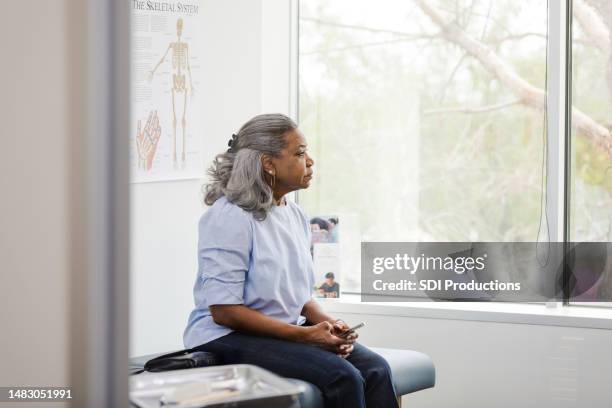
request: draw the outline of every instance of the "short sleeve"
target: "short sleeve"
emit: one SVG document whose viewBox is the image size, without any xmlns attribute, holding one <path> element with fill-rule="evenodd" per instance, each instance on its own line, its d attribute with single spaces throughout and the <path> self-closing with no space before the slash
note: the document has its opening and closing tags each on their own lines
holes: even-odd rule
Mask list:
<svg viewBox="0 0 612 408">
<path fill-rule="evenodd" d="M 204 297 L 208 306 L 219 304 L 244 304 L 244 284 L 249 267 L 252 245 L 252 228 L 249 214 L 229 202 L 219 208 L 211 207 L 200 221 L 199 228 L 198 259 Z"/>
</svg>

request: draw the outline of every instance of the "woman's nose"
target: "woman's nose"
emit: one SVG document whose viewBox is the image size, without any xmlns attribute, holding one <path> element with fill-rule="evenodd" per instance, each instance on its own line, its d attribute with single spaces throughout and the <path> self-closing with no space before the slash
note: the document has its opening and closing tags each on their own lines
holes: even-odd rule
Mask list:
<svg viewBox="0 0 612 408">
<path fill-rule="evenodd" d="M 311 156 L 307 155 L 307 158 L 306 163 L 308 167 L 310 167 L 314 165 L 314 161 Z"/>
</svg>

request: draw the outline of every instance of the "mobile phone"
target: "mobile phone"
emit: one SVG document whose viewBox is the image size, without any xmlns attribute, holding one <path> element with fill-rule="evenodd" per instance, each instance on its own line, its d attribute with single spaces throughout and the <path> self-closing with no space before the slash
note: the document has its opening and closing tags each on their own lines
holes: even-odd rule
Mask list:
<svg viewBox="0 0 612 408">
<path fill-rule="evenodd" d="M 337 337 L 344 338 L 351 334 L 355 331 L 364 326 L 365 326 L 365 323 L 363 321 L 355 326 L 349 329 L 343 333 L 337 336 Z"/>
</svg>

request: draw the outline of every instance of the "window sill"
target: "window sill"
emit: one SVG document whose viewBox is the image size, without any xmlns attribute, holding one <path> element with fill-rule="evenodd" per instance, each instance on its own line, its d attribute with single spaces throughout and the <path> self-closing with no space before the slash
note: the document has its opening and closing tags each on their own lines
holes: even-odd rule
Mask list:
<svg viewBox="0 0 612 408">
<path fill-rule="evenodd" d="M 511 303 L 457 302 L 362 302 L 359 294 L 343 294 L 340 299 L 318 299 L 325 311 L 332 313 L 344 313 L 433 319 L 462 320 L 516 324 L 524 324 L 603 329 L 612 330 L 612 308 L 569 306 L 556 305 L 552 306 L 537 304 Z"/>
</svg>

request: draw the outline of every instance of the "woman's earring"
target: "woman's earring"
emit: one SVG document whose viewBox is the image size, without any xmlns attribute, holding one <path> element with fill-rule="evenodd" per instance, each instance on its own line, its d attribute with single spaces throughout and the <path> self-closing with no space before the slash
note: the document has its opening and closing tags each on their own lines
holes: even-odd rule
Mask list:
<svg viewBox="0 0 612 408">
<path fill-rule="evenodd" d="M 276 180 L 275 173 L 271 172 L 273 171 L 268 171 L 268 172 L 272 177 L 271 184 L 271 188 L 274 188 Z"/>
</svg>

